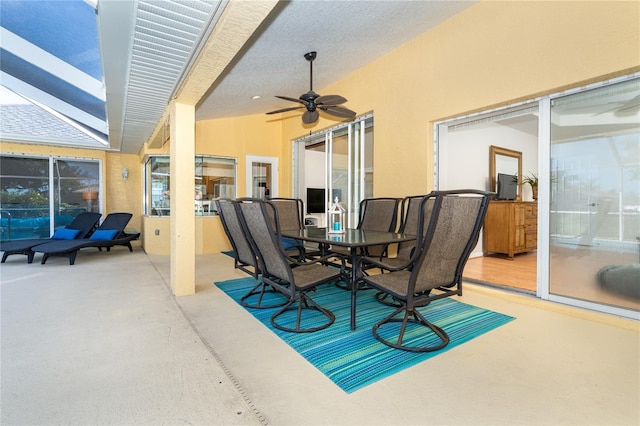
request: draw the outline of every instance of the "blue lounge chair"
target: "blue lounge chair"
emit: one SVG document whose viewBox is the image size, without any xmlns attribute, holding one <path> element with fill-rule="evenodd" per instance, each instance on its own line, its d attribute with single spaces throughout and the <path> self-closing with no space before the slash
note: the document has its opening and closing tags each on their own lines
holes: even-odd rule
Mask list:
<svg viewBox="0 0 640 426">
<path fill-rule="evenodd" d="M 32 263 L 35 253 L 32 248 L 39 245 L 56 240 L 66 241 L 71 240 L 83 239 L 89 236 L 97 226 L 101 216 L 100 213 L 84 212 L 77 215 L 66 227 L 56 230 L 52 237 L 48 239 L 29 239 L 8 241 L 0 243 L 0 251 L 4 251 L 1 262 L 4 263 L 9 255 L 18 254 L 23 254 L 27 256 L 28 263 Z"/>
<path fill-rule="evenodd" d="M 132 217 L 131 213 L 110 213 L 105 219 L 99 227 L 93 233 L 91 237 L 78 240 L 58 241 L 53 241 L 33 247 L 32 251 L 43 253 L 41 263 L 45 264 L 47 259 L 51 256 L 65 256 L 69 257 L 69 264 L 73 266 L 77 254 L 80 249 L 88 247 L 95 247 L 101 250 L 105 247 L 109 252 L 111 247 L 119 245 L 127 246 L 132 253 L 133 249 L 130 241 L 137 239 L 140 235 L 139 233 L 131 234 L 124 233 L 124 229 Z"/>
</svg>

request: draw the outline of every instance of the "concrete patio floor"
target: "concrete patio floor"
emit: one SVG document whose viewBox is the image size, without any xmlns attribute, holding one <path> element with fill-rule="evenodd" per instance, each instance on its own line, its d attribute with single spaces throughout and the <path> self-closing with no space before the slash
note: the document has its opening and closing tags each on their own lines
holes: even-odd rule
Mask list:
<svg viewBox="0 0 640 426">
<path fill-rule="evenodd" d="M 1 267 L 0 295 L 1 299 L 1 425 L 69 424 L 256 425 L 417 425 L 421 424 L 484 425 L 542 424 L 553 425 L 640 425 L 640 326 L 639 322 L 542 301 L 533 297 L 469 284 L 458 300 L 516 317 L 512 322 L 453 349 L 350 394 L 345 393 L 252 316 L 214 286 L 212 282 L 247 276 L 233 268 L 232 259 L 222 254 L 197 256 L 196 295 L 174 298 L 169 289 L 169 256 L 146 255 L 138 245 L 132 253 L 116 247 L 110 253 L 83 249 L 72 267 L 65 258 L 52 258 L 42 266 L 38 256 L 30 266 L 24 256 L 11 256 Z"/>
</svg>

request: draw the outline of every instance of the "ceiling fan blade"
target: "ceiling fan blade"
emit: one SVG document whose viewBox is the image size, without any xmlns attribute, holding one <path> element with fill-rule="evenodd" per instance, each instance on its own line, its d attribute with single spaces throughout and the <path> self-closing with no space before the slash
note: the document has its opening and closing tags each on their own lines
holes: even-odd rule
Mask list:
<svg viewBox="0 0 640 426">
<path fill-rule="evenodd" d="M 316 99 L 315 101 L 317 105 L 332 106 L 339 105 L 344 103 L 347 102 L 347 99 L 339 95 L 324 95 L 326 96 L 321 96 Z"/>
<path fill-rule="evenodd" d="M 353 111 L 344 107 L 334 106 L 319 106 L 318 108 L 327 113 L 331 115 L 343 118 L 351 118 L 357 114 Z"/>
<path fill-rule="evenodd" d="M 302 116 L 302 120 L 304 124 L 311 124 L 317 121 L 319 117 L 319 114 L 317 110 L 311 111 L 305 111 Z"/>
<path fill-rule="evenodd" d="M 266 113 L 267 115 L 280 113 L 289 111 L 296 110 L 304 108 L 304 106 L 300 106 L 298 107 L 293 107 L 285 108 L 268 112 Z"/>
<path fill-rule="evenodd" d="M 293 102 L 300 103 L 306 105 L 305 101 L 304 101 L 300 99 L 283 96 L 278 96 L 276 95 L 277 98 Z"/>
</svg>

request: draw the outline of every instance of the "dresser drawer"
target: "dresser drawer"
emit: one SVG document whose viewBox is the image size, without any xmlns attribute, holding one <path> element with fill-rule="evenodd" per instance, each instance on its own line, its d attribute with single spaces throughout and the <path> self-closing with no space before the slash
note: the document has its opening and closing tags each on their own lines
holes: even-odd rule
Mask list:
<svg viewBox="0 0 640 426">
<path fill-rule="evenodd" d="M 537 221 L 537 204 L 535 205 L 526 205 L 524 208 L 525 214 L 525 218 L 528 219 L 536 219 Z"/>
</svg>

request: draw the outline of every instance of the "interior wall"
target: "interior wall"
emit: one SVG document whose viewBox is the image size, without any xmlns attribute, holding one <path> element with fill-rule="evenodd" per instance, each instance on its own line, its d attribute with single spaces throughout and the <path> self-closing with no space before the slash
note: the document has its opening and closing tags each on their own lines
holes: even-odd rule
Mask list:
<svg viewBox="0 0 640 426">
<path fill-rule="evenodd" d="M 447 131 L 446 140 L 439 139 L 440 159 L 439 189 L 470 188 L 490 190 L 489 169 L 489 147 L 493 145 L 522 152 L 522 171 L 523 175 L 537 174 L 538 166 L 538 135 L 522 131 L 518 129 L 491 122 L 451 130 Z M 523 186 L 522 201 L 533 201 L 530 184 Z"/>
<path fill-rule="evenodd" d="M 325 188 L 326 184 L 325 161 L 325 153 L 323 152 L 311 150 L 305 150 L 305 165 L 304 172 L 305 180 L 303 188 Z"/>
</svg>

